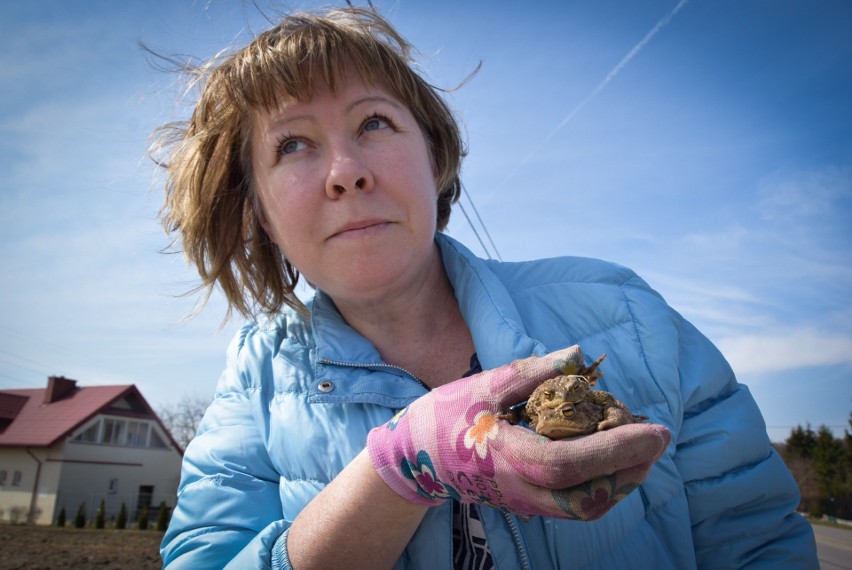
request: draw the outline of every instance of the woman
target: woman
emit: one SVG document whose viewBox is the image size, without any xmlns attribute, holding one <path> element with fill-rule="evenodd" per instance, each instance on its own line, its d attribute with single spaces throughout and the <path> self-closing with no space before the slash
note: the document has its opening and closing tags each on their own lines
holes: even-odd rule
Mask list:
<svg viewBox="0 0 852 570">
<path fill-rule="evenodd" d="M 521 263 L 485 262 L 442 233 L 460 191 L 459 173 L 463 150 L 457 126 L 442 99 L 411 69 L 408 44 L 373 11 L 346 9 L 321 15 L 292 15 L 242 49 L 206 67 L 200 97 L 190 122 L 172 132 L 164 221 L 197 266 L 205 287 L 221 286 L 232 308 L 255 319 L 234 338 L 215 398 L 185 456 L 178 503 L 161 551 L 167 567 L 398 568 L 632 567 L 741 566 L 757 562 L 816 566 L 811 530 L 793 511 L 798 502 L 797 487 L 768 442 L 758 409 L 715 348 L 629 270 L 601 262 L 568 258 Z M 525 398 L 539 382 L 607 352 L 602 385 L 651 421 L 614 428 L 580 438 L 552 442 L 496 416 Z M 317 289 L 306 307 L 293 292 L 300 274 Z"/>
</svg>

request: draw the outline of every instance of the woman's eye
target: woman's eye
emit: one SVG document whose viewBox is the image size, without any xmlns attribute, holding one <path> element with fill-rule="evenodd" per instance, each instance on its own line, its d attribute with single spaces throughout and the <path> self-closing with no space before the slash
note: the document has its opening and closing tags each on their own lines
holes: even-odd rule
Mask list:
<svg viewBox="0 0 852 570">
<path fill-rule="evenodd" d="M 304 142 L 300 140 L 296 139 L 286 139 L 279 143 L 279 154 L 284 155 L 291 154 L 299 150 L 300 150 L 306 146 Z"/>
<path fill-rule="evenodd" d="M 387 118 L 379 116 L 373 116 L 367 120 L 364 124 L 363 129 L 365 132 L 378 130 L 391 127 L 391 123 Z"/>
</svg>

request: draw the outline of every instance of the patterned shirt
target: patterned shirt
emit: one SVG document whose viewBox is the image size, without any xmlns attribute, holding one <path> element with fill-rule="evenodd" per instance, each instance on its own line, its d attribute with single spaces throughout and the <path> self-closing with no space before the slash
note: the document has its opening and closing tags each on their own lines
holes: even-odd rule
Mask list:
<svg viewBox="0 0 852 570">
<path fill-rule="evenodd" d="M 476 505 L 453 501 L 453 561 L 455 570 L 493 570 L 494 566 L 484 530 L 481 523 Z M 482 369 L 475 352 L 471 357 L 470 368 L 464 377 L 479 373 Z"/>
</svg>

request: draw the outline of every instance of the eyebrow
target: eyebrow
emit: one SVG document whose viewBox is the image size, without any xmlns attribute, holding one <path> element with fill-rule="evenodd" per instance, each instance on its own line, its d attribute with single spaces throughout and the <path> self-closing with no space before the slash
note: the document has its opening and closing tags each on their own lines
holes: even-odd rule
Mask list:
<svg viewBox="0 0 852 570">
<path fill-rule="evenodd" d="M 348 113 L 357 107 L 364 104 L 377 102 L 388 104 L 400 110 L 405 109 L 402 104 L 390 98 L 380 95 L 371 95 L 357 99 L 346 106 L 345 112 Z M 291 116 L 283 117 L 273 120 L 266 130 L 267 133 L 274 132 L 281 129 L 285 125 L 292 122 L 302 120 L 313 120 L 314 116 L 310 114 L 300 114 Z"/>
<path fill-rule="evenodd" d="M 383 102 L 399 109 L 404 109 L 403 105 L 396 101 L 387 97 L 379 95 L 372 95 L 370 96 L 362 97 L 351 103 L 346 107 L 346 111 L 350 112 L 356 107 L 362 104 L 374 102 Z"/>
</svg>

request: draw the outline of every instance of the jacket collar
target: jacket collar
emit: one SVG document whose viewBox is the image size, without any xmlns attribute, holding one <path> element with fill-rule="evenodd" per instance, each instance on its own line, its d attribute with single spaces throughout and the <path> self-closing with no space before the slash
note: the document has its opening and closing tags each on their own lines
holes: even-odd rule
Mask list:
<svg viewBox="0 0 852 570">
<path fill-rule="evenodd" d="M 481 260 L 459 242 L 443 234 L 439 234 L 436 238 L 449 279 L 453 286 L 463 316 L 471 332 L 478 357 L 483 369 L 489 369 L 504 365 L 514 360 L 547 353 L 546 347 L 538 341 L 528 336 L 517 308 L 508 290 L 491 267 L 499 267 L 498 262 Z"/>
<path fill-rule="evenodd" d="M 528 336 L 516 306 L 509 292 L 489 266 L 489 262 L 478 258 L 458 241 L 440 233 L 434 238 L 440 251 L 445 269 L 453 287 L 463 316 L 471 332 L 478 357 L 484 370 L 509 363 L 513 360 L 548 353 L 544 345 Z M 372 344 L 348 325 L 337 310 L 331 298 L 318 289 L 312 305 L 312 322 L 318 359 L 323 361 L 358 365 L 383 364 L 381 357 Z"/>
<path fill-rule="evenodd" d="M 317 289 L 311 311 L 312 324 L 316 344 L 317 358 L 321 360 L 359 365 L 382 363 L 381 357 L 373 344 L 349 326 L 337 309 L 332 299 L 321 290 Z"/>
</svg>

